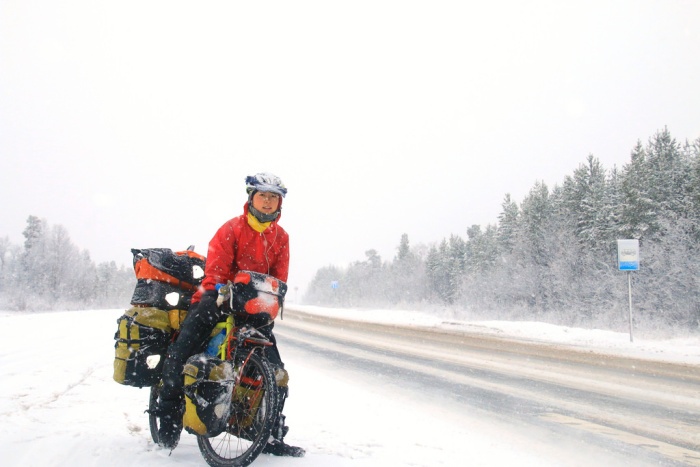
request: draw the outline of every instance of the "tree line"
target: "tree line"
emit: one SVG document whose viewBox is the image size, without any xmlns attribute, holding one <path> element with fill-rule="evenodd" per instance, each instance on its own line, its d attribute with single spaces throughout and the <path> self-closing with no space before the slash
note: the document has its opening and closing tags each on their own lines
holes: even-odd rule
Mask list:
<svg viewBox="0 0 700 467">
<path fill-rule="evenodd" d="M 95 264 L 86 250 L 81 250 L 73 244 L 66 229 L 60 225 L 49 225 L 46 220 L 30 215 L 23 233 L 25 240 L 23 245 L 13 245 L 7 237 L 0 237 L 0 309 L 24 311 L 66 309 L 103 308 L 116 308 L 128 305 L 136 283 L 133 268 L 117 267 L 114 261 Z"/>
<path fill-rule="evenodd" d="M 617 239 L 639 239 L 641 268 L 631 274 L 635 320 L 697 329 L 700 323 L 700 140 L 679 144 L 665 127 L 652 136 L 644 146 L 639 140 L 631 152 L 630 161 L 621 168 L 606 169 L 592 154 L 559 184 L 552 187 L 538 181 L 519 204 L 506 193 L 497 222 L 486 226 L 472 225 L 465 230 L 466 237 L 453 235 L 432 245 L 411 246 L 407 235 L 402 235 L 394 258 L 386 262 L 373 250 L 366 251 L 366 259 L 344 267 L 328 266 L 318 270 L 304 297 L 305 303 L 349 307 L 445 307 L 463 314 L 496 319 L 537 319 L 571 325 L 584 324 L 621 325 L 628 317 L 628 278 L 617 266 Z"/>
</svg>

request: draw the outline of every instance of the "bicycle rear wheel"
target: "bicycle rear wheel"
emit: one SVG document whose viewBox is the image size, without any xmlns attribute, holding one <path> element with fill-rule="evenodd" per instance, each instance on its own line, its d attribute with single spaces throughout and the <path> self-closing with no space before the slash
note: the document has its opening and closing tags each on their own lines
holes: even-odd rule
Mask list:
<svg viewBox="0 0 700 467">
<path fill-rule="evenodd" d="M 240 467 L 247 466 L 257 458 L 269 440 L 278 411 L 279 397 L 274 373 L 268 361 L 253 353 L 240 371 L 240 382 L 234 386 L 231 405 L 231 415 L 225 431 L 216 437 L 197 436 L 197 440 L 201 453 L 208 464 L 215 467 Z"/>
<path fill-rule="evenodd" d="M 148 414 L 149 412 L 149 427 L 151 436 L 154 443 L 159 444 L 159 437 L 158 433 L 159 429 L 159 420 L 156 415 L 157 403 L 161 387 L 162 387 L 162 381 L 155 385 L 150 388 L 149 407 Z"/>
</svg>

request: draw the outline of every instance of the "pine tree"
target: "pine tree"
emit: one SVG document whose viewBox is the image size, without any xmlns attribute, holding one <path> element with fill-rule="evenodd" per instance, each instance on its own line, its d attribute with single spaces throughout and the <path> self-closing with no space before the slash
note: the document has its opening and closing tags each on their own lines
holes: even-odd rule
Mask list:
<svg viewBox="0 0 700 467">
<path fill-rule="evenodd" d="M 433 246 L 429 251 L 426 261 L 426 273 L 428 280 L 430 290 L 433 295 L 444 302 L 449 302 L 450 294 L 450 278 L 448 272 L 448 244 L 446 239 L 443 239 L 438 247 Z"/>
<path fill-rule="evenodd" d="M 0 237 L 0 273 L 5 272 L 5 267 L 10 247 L 10 242 L 9 237 L 5 236 L 6 237 Z"/>
<path fill-rule="evenodd" d="M 689 178 L 687 182 L 689 188 L 687 197 L 688 203 L 687 213 L 690 220 L 691 235 L 697 245 L 700 246 L 700 137 L 692 143 L 686 143 L 684 150 L 689 161 Z"/>
<path fill-rule="evenodd" d="M 574 172 L 573 177 L 566 177 L 563 187 L 564 203 L 574 220 L 574 233 L 582 247 L 599 250 L 605 247 L 610 240 L 606 234 L 609 230 L 607 223 L 610 208 L 607 204 L 606 189 L 606 173 L 599 160 L 589 155 L 585 164 L 580 165 Z"/>
<path fill-rule="evenodd" d="M 518 230 L 519 214 L 519 209 L 517 204 L 511 198 L 511 194 L 506 194 L 502 205 L 502 211 L 498 218 L 497 238 L 501 249 L 504 253 L 510 253 L 516 240 L 515 238 Z"/>
<path fill-rule="evenodd" d="M 11 245 L 9 237 L 5 236 L 6 237 L 0 237 L 0 293 L 6 288 L 11 287 L 11 284 L 8 284 L 9 280 L 9 276 L 7 264 L 9 258 L 8 258 Z"/>
<path fill-rule="evenodd" d="M 496 263 L 499 255 L 499 251 L 497 235 L 497 228 L 492 225 L 488 225 L 483 233 L 479 225 L 474 225 L 467 230 L 467 236 L 468 240 L 465 248 L 466 252 L 465 259 L 466 259 L 465 270 L 472 274 L 482 274 L 492 268 Z"/>
<path fill-rule="evenodd" d="M 424 298 L 426 281 L 424 269 L 419 257 L 411 251 L 408 235 L 404 233 L 401 237 L 396 256 L 390 267 L 391 277 L 387 286 L 387 297 L 392 304 L 419 301 Z"/>
<path fill-rule="evenodd" d="M 410 259 L 411 254 L 408 236 L 405 232 L 401 237 L 400 243 L 398 249 L 397 255 L 395 259 L 400 262 Z"/>
<path fill-rule="evenodd" d="M 605 215 L 605 223 L 607 226 L 606 236 L 610 243 L 610 248 L 609 252 L 613 252 L 615 240 L 623 238 L 621 233 L 622 225 L 621 213 L 623 204 L 622 183 L 621 176 L 617 167 L 613 167 L 609 172 L 606 184 L 606 198 L 605 205 L 607 208 Z"/>
<path fill-rule="evenodd" d="M 22 233 L 25 238 L 24 248 L 26 252 L 28 252 L 40 244 L 44 237 L 46 230 L 46 222 L 33 215 L 30 215 L 27 220 L 27 225 L 25 229 Z"/>
<path fill-rule="evenodd" d="M 551 207 L 549 201 L 549 191 L 546 185 L 542 182 L 537 182 L 521 204 L 520 232 L 528 247 L 529 251 L 529 257 L 524 259 L 533 263 L 539 266 L 547 266 L 549 259 L 547 255 L 546 235 L 547 223 L 550 218 L 551 212 Z"/>
<path fill-rule="evenodd" d="M 621 178 L 622 197 L 621 214 L 621 230 L 623 238 L 634 239 L 641 239 L 653 234 L 659 230 L 659 226 L 657 218 L 658 209 L 649 193 L 649 186 L 652 182 L 651 166 L 647 161 L 646 151 L 639 140 L 631 154 L 631 162 L 624 166 Z"/>
<path fill-rule="evenodd" d="M 27 296 L 31 293 L 38 297 L 42 295 L 44 291 L 49 290 L 49 272 L 46 267 L 47 245 L 47 234 L 48 228 L 45 220 L 41 220 L 35 216 L 29 216 L 27 220 L 27 225 L 22 235 L 25 237 L 24 248 L 21 262 L 19 279 L 17 284 L 20 291 L 21 296 Z"/>
</svg>

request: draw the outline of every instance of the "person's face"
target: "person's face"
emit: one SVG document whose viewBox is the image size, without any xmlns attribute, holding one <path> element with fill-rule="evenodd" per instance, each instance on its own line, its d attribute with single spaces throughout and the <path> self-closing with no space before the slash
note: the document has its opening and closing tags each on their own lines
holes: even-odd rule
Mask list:
<svg viewBox="0 0 700 467">
<path fill-rule="evenodd" d="M 270 214 L 274 212 L 278 209 L 280 202 L 280 197 L 278 194 L 269 192 L 257 192 L 253 197 L 252 203 L 254 208 L 261 212 L 265 214 Z"/>
</svg>

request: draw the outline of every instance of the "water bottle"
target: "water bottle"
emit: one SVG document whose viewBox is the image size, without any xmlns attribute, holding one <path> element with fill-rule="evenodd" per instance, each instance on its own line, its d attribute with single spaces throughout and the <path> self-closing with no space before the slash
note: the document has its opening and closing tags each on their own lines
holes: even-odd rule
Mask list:
<svg viewBox="0 0 700 467">
<path fill-rule="evenodd" d="M 219 352 L 219 348 L 224 341 L 226 334 L 226 330 L 222 329 L 219 333 L 212 337 L 209 342 L 206 350 L 206 354 L 210 356 L 217 356 Z"/>
</svg>

